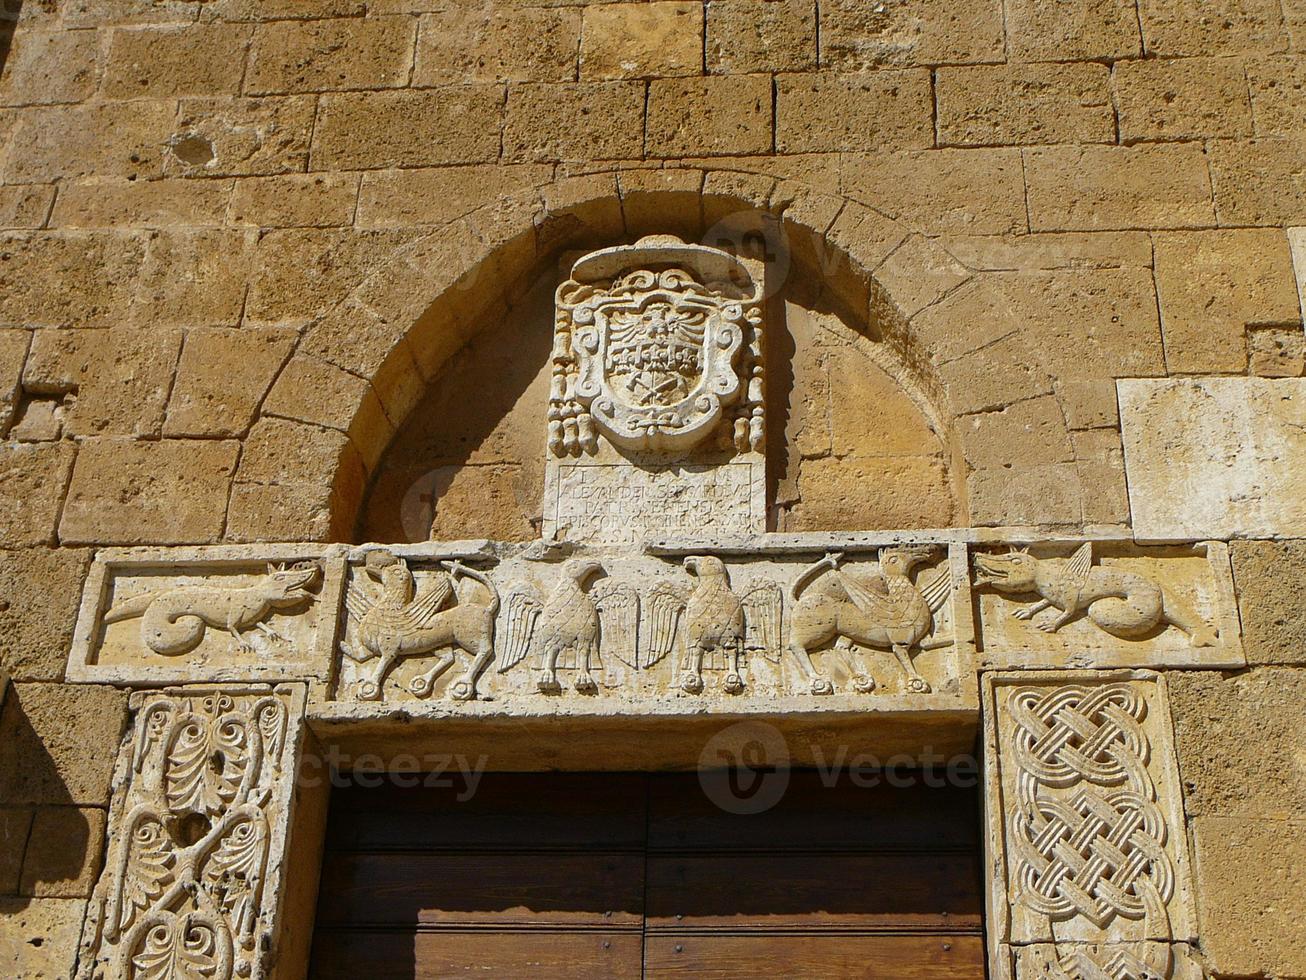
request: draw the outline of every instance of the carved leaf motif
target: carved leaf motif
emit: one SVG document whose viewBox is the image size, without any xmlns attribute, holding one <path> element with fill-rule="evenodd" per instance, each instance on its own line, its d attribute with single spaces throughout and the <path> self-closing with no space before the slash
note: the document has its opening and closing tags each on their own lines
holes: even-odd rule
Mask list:
<svg viewBox="0 0 1306 980">
<path fill-rule="evenodd" d="M 234 715 L 225 715 L 214 718 L 194 713 L 179 720 L 166 761 L 165 786 L 169 808 L 174 813 L 199 813 L 211 816 L 219 812 L 235 798 L 247 762 L 245 721 Z"/>
<path fill-rule="evenodd" d="M 169 916 L 156 923 L 146 931 L 139 951 L 130 959 L 134 970 L 133 980 L 206 980 L 220 976 L 221 942 L 214 927 L 191 916 L 180 918 Z"/>
<path fill-rule="evenodd" d="M 594 602 L 600 617 L 603 653 L 611 652 L 624 663 L 633 668 L 638 665 L 639 596 L 631 586 L 619 584 L 606 584 L 595 590 Z"/>
<path fill-rule="evenodd" d="M 277 698 L 270 697 L 259 702 L 255 708 L 255 719 L 262 740 L 265 759 L 271 761 L 274 766 L 279 768 L 287 721 L 287 717 L 284 702 Z"/>
<path fill-rule="evenodd" d="M 139 813 L 133 825 L 129 822 L 129 837 L 126 843 L 127 854 L 120 880 L 118 930 L 126 930 L 140 912 L 150 907 L 173 879 L 174 856 L 171 841 L 160 817 L 156 813 Z"/>
<path fill-rule="evenodd" d="M 747 650 L 761 652 L 771 663 L 779 663 L 782 654 L 781 625 L 783 590 L 775 582 L 767 582 L 758 585 L 745 594 L 741 601 L 745 611 L 746 628 L 745 645 Z"/>
</svg>

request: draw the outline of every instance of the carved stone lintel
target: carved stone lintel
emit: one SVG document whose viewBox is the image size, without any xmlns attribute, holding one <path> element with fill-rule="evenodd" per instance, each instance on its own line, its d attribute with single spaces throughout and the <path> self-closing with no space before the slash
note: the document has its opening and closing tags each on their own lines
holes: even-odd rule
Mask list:
<svg viewBox="0 0 1306 980">
<path fill-rule="evenodd" d="M 1170 977 L 1170 944 L 1194 939 L 1188 852 L 1168 706 L 1161 677 L 1143 671 L 986 674 L 982 704 L 987 745 L 986 805 L 992 821 L 989 858 L 995 888 L 990 897 L 991 948 L 1047 944 L 1050 956 L 1068 976 Z"/>
<path fill-rule="evenodd" d="M 287 685 L 276 688 L 190 688 L 135 695 L 131 727 L 116 765 L 105 866 L 91 902 L 83 932 L 78 976 L 85 980 L 161 980 L 191 976 L 214 980 L 266 978 L 278 932 L 291 804 L 303 735 L 305 692 L 301 685 Z"/>
</svg>

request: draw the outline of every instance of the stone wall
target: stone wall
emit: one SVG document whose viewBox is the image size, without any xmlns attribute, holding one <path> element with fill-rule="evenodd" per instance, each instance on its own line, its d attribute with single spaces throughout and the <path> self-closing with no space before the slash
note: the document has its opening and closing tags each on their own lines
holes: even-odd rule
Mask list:
<svg viewBox="0 0 1306 980">
<path fill-rule="evenodd" d="M 913 436 L 912 466 L 882 466 L 875 413 L 850 400 L 790 432 L 804 469 L 774 489 L 782 528 L 1021 524 L 1060 533 L 1129 532 L 1138 486 L 1127 483 L 1115 379 L 1202 375 L 1293 379 L 1303 374 L 1301 311 L 1286 228 L 1306 223 L 1306 8 L 1278 0 L 686 0 L 456 4 L 429 0 L 1 0 L 13 35 L 0 80 L 0 665 L 10 674 L 0 728 L 0 973 L 66 977 L 100 857 L 113 757 L 127 715 L 126 695 L 110 687 L 62 684 L 80 587 L 94 549 L 104 545 L 348 540 L 397 534 L 371 516 L 408 491 L 382 481 L 448 371 L 468 362 L 569 250 L 670 231 L 698 239 L 740 212 L 771 215 L 797 289 L 820 289 L 802 301 L 892 358 L 881 391 L 860 360 L 820 362 L 827 380 L 851 370 L 860 397 L 881 408 L 911 390 L 937 414 Z M 1201 957 L 1213 977 L 1306 977 L 1300 830 L 1306 823 L 1303 546 L 1306 524 L 1287 522 L 1231 549 L 1250 670 L 1168 673 L 1197 887 Z M 509 484 L 481 535 L 529 538 L 535 493 Z M 449 529 L 469 532 L 483 517 L 472 494 L 446 501 Z M 837 507 L 849 478 L 881 496 L 850 515 Z M 492 433 L 511 407 L 495 403 L 467 426 Z M 527 439 L 496 467 L 527 467 L 537 446 Z M 436 496 L 460 487 L 456 467 Z"/>
</svg>

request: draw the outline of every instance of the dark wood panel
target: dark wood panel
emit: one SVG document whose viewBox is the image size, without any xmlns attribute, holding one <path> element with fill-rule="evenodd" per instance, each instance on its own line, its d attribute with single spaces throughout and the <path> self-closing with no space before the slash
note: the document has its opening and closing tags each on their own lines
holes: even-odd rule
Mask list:
<svg viewBox="0 0 1306 980">
<path fill-rule="evenodd" d="M 370 854 L 340 853 L 325 861 L 319 895 L 318 924 L 416 925 L 442 923 L 509 925 L 585 925 L 599 927 L 638 925 L 642 919 L 644 857 L 641 853 L 541 854 L 520 853 L 492 854 L 409 853 L 388 852 Z"/>
<path fill-rule="evenodd" d="M 980 866 L 976 854 L 912 854 L 897 852 L 885 854 L 821 853 L 649 855 L 647 870 L 647 914 L 650 927 L 827 927 L 872 929 L 937 928 L 978 930 L 981 922 Z"/>
<path fill-rule="evenodd" d="M 756 848 L 764 849 L 951 850 L 978 851 L 979 795 L 973 790 L 928 785 L 923 774 L 905 774 L 910 785 L 896 787 L 884 782 L 871 787 L 856 785 L 845 772 L 830 785 L 819 771 L 797 770 L 789 773 L 787 791 L 775 806 L 759 814 L 734 814 L 721 809 L 703 790 L 698 775 L 656 775 L 649 778 L 649 848 L 656 850 Z"/>
<path fill-rule="evenodd" d="M 763 978 L 802 980 L 984 980 L 985 970 L 982 938 L 975 936 L 928 936 L 906 935 L 834 936 L 815 934 L 771 935 L 701 935 L 674 937 L 650 934 L 645 941 L 645 980 L 692 976 L 696 980 L 757 980 Z"/>
<path fill-rule="evenodd" d="M 311 976 L 315 980 L 446 980 L 463 977 L 546 980 L 574 980 L 579 977 L 636 980 L 642 976 L 642 937 L 637 933 L 585 933 L 453 931 L 405 933 L 345 930 L 319 931 L 315 935 Z"/>
</svg>

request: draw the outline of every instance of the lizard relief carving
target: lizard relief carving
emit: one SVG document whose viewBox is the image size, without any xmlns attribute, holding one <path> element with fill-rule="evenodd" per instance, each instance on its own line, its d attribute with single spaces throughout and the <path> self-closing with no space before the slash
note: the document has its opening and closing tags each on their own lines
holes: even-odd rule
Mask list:
<svg viewBox="0 0 1306 980">
<path fill-rule="evenodd" d="M 810 653 L 837 637 L 846 648 L 857 645 L 891 650 L 908 677 L 908 689 L 915 693 L 928 693 L 931 688 L 913 664 L 912 651 L 933 630 L 934 616 L 943 606 L 952 588 L 946 568 L 927 584 L 918 587 L 909 576 L 913 568 L 931 557 L 931 546 L 906 546 L 882 549 L 879 557 L 880 577 L 864 581 L 839 569 L 842 554 L 830 554 L 804 571 L 794 583 L 791 592 L 790 648 L 809 679 L 813 694 L 832 694 L 833 683 L 815 669 Z M 876 682 L 864 672 L 854 679 L 854 689 L 864 693 L 873 690 Z M 808 584 L 826 572 L 817 588 L 807 589 Z"/>
<path fill-rule="evenodd" d="M 1121 639 L 1138 640 L 1169 624 L 1186 633 L 1193 647 L 1215 646 L 1219 632 L 1186 604 L 1150 578 L 1125 570 L 1093 565 L 1092 542 L 1084 542 L 1069 559 L 1040 559 L 1020 549 L 1004 555 L 974 554 L 977 585 L 989 586 L 1004 594 L 1031 594 L 1040 597 L 1035 603 L 1014 613 L 1016 618 L 1027 621 L 1048 608 L 1057 608 L 1059 615 L 1036 625 L 1043 632 L 1054 633 L 1082 613 L 1102 631 Z"/>
<path fill-rule="evenodd" d="M 643 670 L 661 661 L 675 647 L 680 625 L 684 627 L 680 688 L 689 694 L 699 694 L 704 690 L 703 670 L 725 671 L 722 688 L 733 695 L 745 690 L 743 666 L 749 653 L 758 652 L 776 664 L 781 658 L 780 635 L 783 591 L 772 581 L 757 585 L 741 596 L 732 590 L 728 573 L 720 559 L 712 556 L 692 556 L 684 559 L 684 567 L 698 579 L 688 592 L 668 582 L 653 588 L 648 600 L 647 644 L 639 665 Z"/>
<path fill-rule="evenodd" d="M 499 671 L 505 673 L 534 651 L 541 674 L 536 686 L 544 693 L 560 693 L 561 687 L 556 673 L 561 669 L 577 671 L 573 686 L 579 693 L 594 694 L 599 688 L 593 672 L 602 668 L 602 652 L 609 652 L 634 669 L 637 663 L 639 597 L 630 586 L 610 584 L 590 590 L 591 579 L 604 572 L 603 565 L 593 560 L 579 559 L 568 562 L 556 587 L 542 603 L 530 588 L 515 592 L 508 601 L 507 635 Z"/>
<path fill-rule="evenodd" d="M 400 659 L 441 652 L 434 666 L 411 681 L 410 690 L 419 697 L 429 695 L 437 679 L 456 663 L 456 650 L 461 650 L 471 658 L 465 674 L 449 688 L 455 700 L 474 700 L 478 679 L 493 658 L 495 618 L 501 601 L 494 585 L 486 576 L 457 562 L 443 562 L 432 584 L 418 594 L 415 578 L 406 561 L 385 550 L 369 551 L 362 568 L 367 577 L 379 585 L 379 594 L 373 595 L 354 578 L 345 597 L 351 625 L 340 647 L 350 659 L 361 664 L 380 657 L 372 676 L 358 683 L 358 696 L 365 700 L 380 700 L 385 678 Z M 460 576 L 476 584 L 459 591 L 457 580 Z"/>
<path fill-rule="evenodd" d="M 132 597 L 113 606 L 104 616 L 105 625 L 140 617 L 142 643 L 154 653 L 165 656 L 179 656 L 193 651 L 203 640 L 209 627 L 224 630 L 233 637 L 241 651 L 252 654 L 256 648 L 247 633 L 255 629 L 274 642 L 287 642 L 264 620 L 275 612 L 292 611 L 312 601 L 311 587 L 318 582 L 322 571 L 316 562 L 302 562 L 288 567 L 269 565 L 267 574 L 254 585 L 241 587 L 210 584 L 177 586 Z"/>
</svg>

